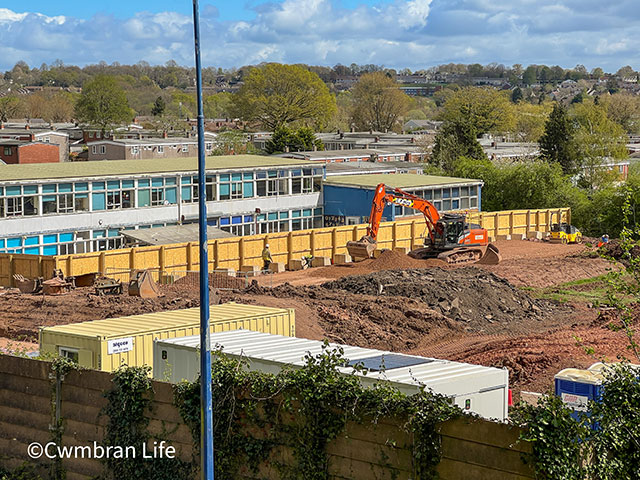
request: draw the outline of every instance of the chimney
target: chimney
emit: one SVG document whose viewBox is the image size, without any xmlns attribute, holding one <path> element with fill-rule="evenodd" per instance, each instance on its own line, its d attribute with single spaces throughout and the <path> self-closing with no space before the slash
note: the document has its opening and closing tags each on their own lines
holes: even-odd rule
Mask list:
<svg viewBox="0 0 640 480">
<path fill-rule="evenodd" d="M 25 124 L 25 130 L 30 130 L 30 126 L 29 124 Z"/>
<path fill-rule="evenodd" d="M 166 138 L 164 139 L 168 138 L 168 133 L 167 131 L 163 131 L 162 136 L 162 138 Z"/>
<path fill-rule="evenodd" d="M 411 143 L 416 143 L 416 139 L 415 137 L 411 137 Z"/>
<path fill-rule="evenodd" d="M 284 152 L 287 153 L 289 152 L 289 146 L 285 146 L 284 148 Z"/>
<path fill-rule="evenodd" d="M 138 133 L 137 136 L 138 139 L 141 140 L 142 140 L 143 137 L 141 133 Z"/>
<path fill-rule="evenodd" d="M 369 130 L 369 134 L 373 134 L 373 130 L 371 127 Z"/>
<path fill-rule="evenodd" d="M 351 133 L 355 133 L 355 126 L 353 125 L 351 125 L 350 130 Z"/>
<path fill-rule="evenodd" d="M 337 132 L 338 135 L 341 135 L 342 133 L 340 129 L 338 129 Z"/>
<path fill-rule="evenodd" d="M 380 137 L 378 136 L 376 136 L 374 142 L 375 143 L 380 142 Z"/>
<path fill-rule="evenodd" d="M 340 139 L 343 139 L 344 137 L 344 133 L 341 132 L 339 136 Z"/>
<path fill-rule="evenodd" d="M 30 141 L 35 141 L 35 135 L 34 133 L 30 133 Z"/>
<path fill-rule="evenodd" d="M 3 123 L 0 123 L 0 129 L 5 129 L 5 127 Z"/>
</svg>

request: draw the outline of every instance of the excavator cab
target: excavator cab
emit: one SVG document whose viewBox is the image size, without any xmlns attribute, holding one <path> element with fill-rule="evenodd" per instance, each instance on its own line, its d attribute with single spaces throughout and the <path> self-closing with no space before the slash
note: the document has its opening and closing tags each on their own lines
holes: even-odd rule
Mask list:
<svg viewBox="0 0 640 480">
<path fill-rule="evenodd" d="M 436 248 L 444 250 L 457 247 L 460 236 L 465 232 L 465 218 L 463 215 L 449 214 L 444 214 L 437 223 L 437 227 L 435 233 Z M 442 233 L 441 237 L 439 234 L 440 230 Z"/>
</svg>

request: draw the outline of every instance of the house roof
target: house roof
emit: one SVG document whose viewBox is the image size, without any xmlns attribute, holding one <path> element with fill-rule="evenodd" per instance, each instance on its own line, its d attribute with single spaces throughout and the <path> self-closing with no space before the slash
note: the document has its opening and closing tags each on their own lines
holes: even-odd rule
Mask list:
<svg viewBox="0 0 640 480">
<path fill-rule="evenodd" d="M 73 178 L 88 178 L 133 175 L 145 175 L 163 173 L 197 172 L 197 158 L 163 158 L 147 160 L 108 160 L 102 161 L 9 165 L 0 167 L 0 181 L 18 181 L 41 180 Z M 234 156 L 218 156 L 206 158 L 206 171 L 246 169 L 271 168 L 283 166 L 318 166 L 318 162 L 252 155 L 238 155 Z"/>
<path fill-rule="evenodd" d="M 441 185 L 456 185 L 475 184 L 482 183 L 482 180 L 450 177 L 410 174 L 368 174 L 366 175 L 352 175 L 332 176 L 327 178 L 324 183 L 327 185 L 371 189 L 375 188 L 378 184 L 383 183 L 391 187 L 399 188 L 403 189 L 436 186 Z"/>
</svg>

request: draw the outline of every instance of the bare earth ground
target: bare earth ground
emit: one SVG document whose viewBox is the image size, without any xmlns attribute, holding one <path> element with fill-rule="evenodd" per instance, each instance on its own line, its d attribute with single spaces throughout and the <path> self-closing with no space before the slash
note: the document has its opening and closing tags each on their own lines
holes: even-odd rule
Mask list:
<svg viewBox="0 0 640 480">
<path fill-rule="evenodd" d="M 246 291 L 226 291 L 222 299 L 269 306 L 295 308 L 297 336 L 330 340 L 454 360 L 509 368 L 515 390 L 544 391 L 551 387 L 554 373 L 565 367 L 585 367 L 599 359 L 588 355 L 576 343 L 576 336 L 600 355 L 613 359 L 627 352 L 624 335 L 604 328 L 597 311 L 587 303 L 561 304 L 532 297 L 531 291 L 513 287 L 534 287 L 538 289 L 603 275 L 613 267 L 606 260 L 585 257 L 582 245 L 560 245 L 529 241 L 498 241 L 497 245 L 504 260 L 497 266 L 451 267 L 436 260 L 419 261 L 391 252 L 377 259 L 344 266 L 336 266 L 265 276 Z M 197 283 L 185 282 L 181 285 L 162 286 L 163 298 L 148 300 L 125 296 L 97 297 L 89 287 L 59 296 L 22 295 L 11 290 L 0 291 L 0 336 L 11 339 L 12 345 L 0 340 L 0 349 L 36 348 L 38 326 L 53 325 L 172 309 L 188 308 L 199 304 Z M 338 280 L 350 275 L 359 275 L 356 279 Z M 328 289 L 320 285 L 333 281 Z M 406 270 L 391 273 L 385 270 Z"/>
</svg>

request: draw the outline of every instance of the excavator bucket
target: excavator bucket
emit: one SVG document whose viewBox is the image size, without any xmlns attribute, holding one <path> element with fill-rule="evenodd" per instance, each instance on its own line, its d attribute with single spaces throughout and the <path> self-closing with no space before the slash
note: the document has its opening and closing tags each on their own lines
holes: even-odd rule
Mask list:
<svg viewBox="0 0 640 480">
<path fill-rule="evenodd" d="M 372 257 L 378 243 L 370 241 L 367 237 L 363 237 L 360 241 L 351 241 L 346 243 L 347 250 L 350 256 L 355 259 L 358 258 L 366 259 Z"/>
<path fill-rule="evenodd" d="M 128 287 L 128 294 L 131 296 L 136 296 L 144 298 L 154 298 L 158 297 L 160 293 L 156 283 L 149 271 L 145 270 L 134 271 Z"/>
<path fill-rule="evenodd" d="M 502 259 L 497 247 L 490 242 L 483 256 L 476 262 L 477 264 L 492 265 L 496 265 L 500 263 Z"/>
</svg>

